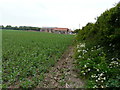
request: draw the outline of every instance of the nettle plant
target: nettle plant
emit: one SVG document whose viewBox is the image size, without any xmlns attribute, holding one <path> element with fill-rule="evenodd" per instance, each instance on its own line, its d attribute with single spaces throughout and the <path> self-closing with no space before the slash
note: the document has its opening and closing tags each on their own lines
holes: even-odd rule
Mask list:
<svg viewBox="0 0 120 90">
<path fill-rule="evenodd" d="M 87 87 L 90 88 L 102 88 L 115 86 L 112 84 L 118 83 L 116 84 L 120 83 L 116 81 L 115 83 L 110 84 L 113 79 L 112 80 L 109 78 L 113 78 L 113 75 L 117 75 L 115 74 L 119 73 L 120 64 L 120 60 L 119 59 L 114 57 L 115 58 L 111 58 L 112 60 L 111 62 L 107 62 L 106 53 L 104 52 L 104 48 L 102 46 L 98 45 L 94 45 L 94 46 L 89 48 L 85 47 L 85 43 L 83 44 L 82 45 L 81 43 L 76 46 L 76 62 L 75 60 L 76 66 L 74 67 L 78 70 L 80 77 L 84 78 L 88 80 Z M 117 78 L 119 77 L 118 75 Z"/>
</svg>

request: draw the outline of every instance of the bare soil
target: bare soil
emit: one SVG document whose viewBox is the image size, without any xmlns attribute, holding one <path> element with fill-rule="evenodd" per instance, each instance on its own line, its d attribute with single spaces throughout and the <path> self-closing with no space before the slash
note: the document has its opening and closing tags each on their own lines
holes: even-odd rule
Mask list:
<svg viewBox="0 0 120 90">
<path fill-rule="evenodd" d="M 38 87 L 45 88 L 82 88 L 84 86 L 84 82 L 79 78 L 76 76 L 78 76 L 76 72 L 74 70 L 74 62 L 73 64 L 74 60 L 73 57 L 74 51 L 74 47 L 72 46 L 70 46 L 64 53 L 61 57 L 59 61 L 58 61 L 54 67 L 50 68 L 49 72 L 45 74 L 45 78 L 43 82 L 38 85 Z"/>
</svg>

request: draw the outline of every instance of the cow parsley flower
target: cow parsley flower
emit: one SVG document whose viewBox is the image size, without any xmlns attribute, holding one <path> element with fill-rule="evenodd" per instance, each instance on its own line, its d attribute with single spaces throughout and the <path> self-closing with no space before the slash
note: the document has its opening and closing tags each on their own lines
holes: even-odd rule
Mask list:
<svg viewBox="0 0 120 90">
<path fill-rule="evenodd" d="M 99 69 L 96 70 L 99 71 Z"/>
<path fill-rule="evenodd" d="M 90 58 L 87 59 L 90 60 Z"/>
<path fill-rule="evenodd" d="M 79 48 L 79 45 L 77 45 L 77 48 Z"/>
<path fill-rule="evenodd" d="M 83 73 L 84 76 L 86 73 Z"/>
<path fill-rule="evenodd" d="M 101 88 L 104 88 L 102 85 Z"/>
<path fill-rule="evenodd" d="M 97 79 L 100 80 L 100 78 Z"/>
<path fill-rule="evenodd" d="M 81 50 L 78 50 L 79 53 Z"/>
<path fill-rule="evenodd" d="M 110 46 L 112 46 L 111 42 L 109 45 Z"/>
<path fill-rule="evenodd" d="M 99 48 L 100 46 L 101 45 L 96 46 Z"/>
<path fill-rule="evenodd" d="M 83 44 L 81 44 L 80 47 L 85 47 L 85 43 Z"/>
<path fill-rule="evenodd" d="M 90 69 L 87 70 L 90 71 Z"/>
<path fill-rule="evenodd" d="M 115 47 L 115 45 L 112 46 Z"/>
<path fill-rule="evenodd" d="M 85 64 L 84 67 L 87 67 Z"/>
<path fill-rule="evenodd" d="M 91 75 L 92 78 L 94 78 L 94 75 Z"/>
<path fill-rule="evenodd" d="M 81 58 L 83 56 L 79 55 L 78 57 Z"/>
<path fill-rule="evenodd" d="M 98 88 L 96 85 L 92 88 Z"/>
<path fill-rule="evenodd" d="M 114 58 L 110 59 L 113 60 L 114 60 Z"/>
<path fill-rule="evenodd" d="M 102 78 L 105 80 L 106 80 L 106 77 Z"/>
<path fill-rule="evenodd" d="M 103 76 L 103 73 L 101 73 L 100 76 Z"/>
</svg>

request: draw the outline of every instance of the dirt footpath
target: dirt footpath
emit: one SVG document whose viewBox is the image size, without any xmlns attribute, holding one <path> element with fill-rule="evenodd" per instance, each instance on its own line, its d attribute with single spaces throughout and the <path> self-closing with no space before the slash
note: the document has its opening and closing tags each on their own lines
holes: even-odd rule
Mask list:
<svg viewBox="0 0 120 90">
<path fill-rule="evenodd" d="M 78 78 L 77 79 L 77 74 L 74 70 L 73 58 L 72 57 L 74 53 L 73 49 L 74 50 L 73 46 L 70 46 L 67 51 L 65 51 L 63 55 L 62 55 L 60 59 L 57 63 L 55 63 L 57 64 L 48 71 L 50 72 L 45 74 L 45 78 L 42 84 L 41 84 L 37 87 L 48 88 L 82 88 L 84 85 L 83 81 Z"/>
</svg>

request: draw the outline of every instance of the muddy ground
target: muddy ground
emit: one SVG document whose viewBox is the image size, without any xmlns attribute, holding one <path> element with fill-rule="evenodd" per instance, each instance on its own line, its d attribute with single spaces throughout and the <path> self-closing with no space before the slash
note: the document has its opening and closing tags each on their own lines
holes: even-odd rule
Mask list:
<svg viewBox="0 0 120 90">
<path fill-rule="evenodd" d="M 74 61 L 73 57 L 74 51 L 74 47 L 72 46 L 70 46 L 64 53 L 61 57 L 59 61 L 56 63 L 54 67 L 50 68 L 49 72 L 45 74 L 45 78 L 43 82 L 42 83 L 38 85 L 38 87 L 45 88 L 82 88 L 84 86 L 84 82 L 79 78 L 76 76 L 78 76 L 76 72 L 74 70 Z"/>
</svg>

